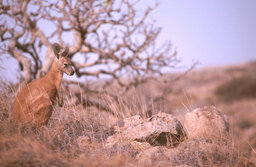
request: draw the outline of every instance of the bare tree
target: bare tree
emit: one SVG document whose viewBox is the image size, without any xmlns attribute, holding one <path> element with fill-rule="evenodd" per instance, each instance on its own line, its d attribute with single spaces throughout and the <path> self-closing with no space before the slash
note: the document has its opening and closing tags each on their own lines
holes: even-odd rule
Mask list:
<svg viewBox="0 0 256 167">
<path fill-rule="evenodd" d="M 51 43 L 58 42 L 63 45 L 70 47 L 70 52 L 77 77 L 83 77 L 81 76 L 100 78 L 104 76 L 112 81 L 116 81 L 123 91 L 127 91 L 133 86 L 135 86 L 153 76 L 162 74 L 169 69 L 174 68 L 179 61 L 176 56 L 176 51 L 172 52 L 172 46 L 170 42 L 167 42 L 162 45 L 156 45 L 156 40 L 161 30 L 161 28 L 155 26 L 153 21 L 149 19 L 150 13 L 156 8 L 158 4 L 148 7 L 143 11 L 137 9 L 137 5 L 141 0 L 45 0 L 41 1 L 29 0 L 4 0 L 0 2 L 0 31 L 1 45 L 0 49 L 17 60 L 23 73 L 24 83 L 28 83 L 35 78 L 44 75 L 50 68 L 53 58 L 53 54 L 51 54 Z M 45 29 L 42 25 L 46 25 L 50 28 Z M 104 86 L 107 86 L 107 81 Z M 42 54 L 46 51 L 46 54 Z"/>
</svg>

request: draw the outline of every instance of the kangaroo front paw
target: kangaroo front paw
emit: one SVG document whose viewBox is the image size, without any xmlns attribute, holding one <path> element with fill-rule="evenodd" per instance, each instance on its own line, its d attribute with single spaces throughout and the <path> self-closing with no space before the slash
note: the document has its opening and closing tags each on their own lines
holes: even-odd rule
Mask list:
<svg viewBox="0 0 256 167">
<path fill-rule="evenodd" d="M 59 100 L 58 103 L 58 104 L 61 108 L 63 105 L 63 100 Z"/>
</svg>

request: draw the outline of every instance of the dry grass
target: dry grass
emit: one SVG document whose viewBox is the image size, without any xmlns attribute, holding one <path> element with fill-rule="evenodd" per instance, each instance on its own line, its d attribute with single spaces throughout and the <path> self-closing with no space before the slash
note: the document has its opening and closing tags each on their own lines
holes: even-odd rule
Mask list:
<svg viewBox="0 0 256 167">
<path fill-rule="evenodd" d="M 39 128 L 28 125 L 17 125 L 12 122 L 11 115 L 11 109 L 15 95 L 16 88 L 10 84 L 0 83 L 0 166 L 91 166 L 117 166 L 175 166 L 184 165 L 200 167 L 209 166 L 254 166 L 250 161 L 256 162 L 254 150 L 256 149 L 256 123 L 255 110 L 256 112 L 255 100 L 250 100 L 236 101 L 230 104 L 221 103 L 216 106 L 230 117 L 231 127 L 230 135 L 223 138 L 205 138 L 187 139 L 177 147 L 173 149 L 168 149 L 164 147 L 153 147 L 145 152 L 136 150 L 129 142 L 110 148 L 104 147 L 105 139 L 112 133 L 111 126 L 117 121 L 122 118 L 137 114 L 145 118 L 149 116 L 147 106 L 152 105 L 153 114 L 162 110 L 167 111 L 174 114 L 178 112 L 185 113 L 177 110 L 191 110 L 200 103 L 201 98 L 199 94 L 189 92 L 189 87 L 196 87 L 196 85 L 187 85 L 188 92 L 185 94 L 175 88 L 167 94 L 164 100 L 159 104 L 153 104 L 152 99 L 153 95 L 158 96 L 157 90 L 168 88 L 168 84 L 163 88 L 151 83 L 154 87 L 151 89 L 139 88 L 136 93 L 132 92 L 126 97 L 120 97 L 118 104 L 113 102 L 108 96 L 102 95 L 100 99 L 117 114 L 113 116 L 110 114 L 92 107 L 89 107 L 85 109 L 81 106 L 69 106 L 73 95 L 69 93 L 65 98 L 65 104 L 63 108 L 55 107 L 54 112 L 47 126 Z M 176 101 L 172 101 L 175 96 L 180 98 Z M 168 99 L 173 106 L 168 106 Z M 146 155 L 150 153 L 154 153 L 149 156 Z"/>
<path fill-rule="evenodd" d="M 103 144 L 103 140 L 108 136 L 108 131 L 110 124 L 109 119 L 103 119 L 98 111 L 94 112 L 91 110 L 85 111 L 75 107 L 61 109 L 61 108 L 56 107 L 54 113 L 47 126 L 39 128 L 28 125 L 19 125 L 14 124 L 11 118 L 11 107 L 14 97 L 12 86 L 5 85 L 1 84 L 0 101 L 1 105 L 0 112 L 0 153 L 0 166 L 54 166 L 71 166 L 79 156 L 81 154 L 81 150 L 78 146 L 77 139 L 80 136 L 89 136 L 94 141 Z M 83 154 L 90 153 L 90 149 L 83 151 Z"/>
</svg>

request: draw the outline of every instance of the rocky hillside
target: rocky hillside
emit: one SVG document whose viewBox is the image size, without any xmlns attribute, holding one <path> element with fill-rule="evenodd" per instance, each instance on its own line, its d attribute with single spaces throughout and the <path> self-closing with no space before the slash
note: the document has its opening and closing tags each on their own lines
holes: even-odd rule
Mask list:
<svg viewBox="0 0 256 167">
<path fill-rule="evenodd" d="M 79 90 L 73 87 L 69 92 L 64 92 L 66 95 L 64 108 L 54 107 L 54 112 L 47 126 L 37 128 L 30 125 L 15 125 L 11 118 L 11 108 L 16 90 L 13 85 L 1 82 L 0 93 L 0 166 L 119 166 L 156 166 L 160 167 L 171 166 L 189 167 L 208 166 L 249 166 L 255 166 L 256 158 L 256 62 L 246 64 L 233 66 L 219 67 L 196 70 L 174 82 L 179 74 L 169 74 L 151 81 L 147 82 L 118 99 L 118 102 L 113 102 L 109 96 L 103 95 L 92 97 L 112 111 L 112 114 L 94 106 L 79 104 L 79 100 L 76 95 Z M 80 94 L 80 98 L 89 95 Z"/>
</svg>

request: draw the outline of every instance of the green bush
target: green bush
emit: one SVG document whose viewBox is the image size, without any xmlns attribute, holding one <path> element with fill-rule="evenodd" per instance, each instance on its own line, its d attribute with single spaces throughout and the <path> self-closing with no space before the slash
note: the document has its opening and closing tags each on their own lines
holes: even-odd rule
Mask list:
<svg viewBox="0 0 256 167">
<path fill-rule="evenodd" d="M 226 102 L 230 102 L 247 98 L 256 98 L 256 77 L 255 77 L 247 75 L 245 76 L 243 76 L 231 79 L 231 80 L 221 85 L 216 88 L 215 93 L 219 99 L 223 100 Z"/>
</svg>

